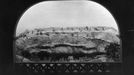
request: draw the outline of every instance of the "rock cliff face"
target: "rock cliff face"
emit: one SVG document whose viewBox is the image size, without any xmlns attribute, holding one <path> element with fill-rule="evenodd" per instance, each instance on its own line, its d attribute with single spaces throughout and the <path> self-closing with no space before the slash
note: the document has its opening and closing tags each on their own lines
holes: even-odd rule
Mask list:
<svg viewBox="0 0 134 75">
<path fill-rule="evenodd" d="M 26 31 L 18 36 L 17 36 L 15 41 L 16 45 L 16 55 L 20 55 L 26 58 L 29 58 L 29 60 L 34 61 L 33 58 L 34 58 L 32 54 L 31 56 L 32 53 L 35 53 L 35 55 L 38 59 L 38 55 L 37 54 L 42 51 L 45 52 L 52 54 L 63 54 L 61 53 L 70 54 L 80 54 L 78 53 L 84 54 L 89 56 L 89 55 L 96 53 L 101 53 L 99 54 L 92 55 L 95 57 L 98 55 L 106 55 L 107 51 L 108 50 L 104 49 L 112 43 L 116 43 L 114 44 L 120 45 L 120 40 L 118 36 L 119 35 L 118 31 L 113 28 L 109 27 L 101 27 L 97 26 L 99 27 L 76 27 L 58 28 L 52 27 L 48 28 L 36 29 L 28 31 Z M 46 57 L 47 54 L 43 53 L 41 57 L 42 59 Z M 28 54 L 26 55 L 27 54 L 23 51 L 25 51 L 30 54 Z M 93 57 L 91 56 L 89 57 L 87 57 L 87 59 L 91 57 Z M 40 57 L 40 54 L 39 55 Z"/>
</svg>

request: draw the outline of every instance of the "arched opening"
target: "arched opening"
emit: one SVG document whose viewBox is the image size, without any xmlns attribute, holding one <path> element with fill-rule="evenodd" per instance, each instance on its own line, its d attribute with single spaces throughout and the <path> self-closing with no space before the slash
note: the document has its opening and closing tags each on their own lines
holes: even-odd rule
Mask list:
<svg viewBox="0 0 134 75">
<path fill-rule="evenodd" d="M 42 63 L 49 62 L 117 62 L 121 61 L 121 52 L 120 54 L 121 46 L 121 42 L 119 37 L 120 35 L 117 23 L 112 15 L 106 8 L 99 4 L 95 2 L 91 1 L 44 1 L 46 2 L 41 2 L 36 4 L 32 6 L 27 10 L 24 13 L 19 20 L 16 28 L 15 39 L 16 37 L 15 43 L 15 47 L 14 51 L 16 60 L 14 61 L 19 62 L 44 62 Z"/>
</svg>

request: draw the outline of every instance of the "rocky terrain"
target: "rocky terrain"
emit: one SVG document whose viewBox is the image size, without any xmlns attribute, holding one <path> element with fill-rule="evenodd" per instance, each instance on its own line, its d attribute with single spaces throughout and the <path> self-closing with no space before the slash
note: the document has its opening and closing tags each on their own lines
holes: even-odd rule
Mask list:
<svg viewBox="0 0 134 75">
<path fill-rule="evenodd" d="M 120 57 L 120 52 L 119 54 L 120 47 L 120 43 L 119 34 L 117 30 L 111 27 L 102 27 L 99 26 L 95 27 L 73 27 L 59 28 L 53 27 L 47 28 L 43 28 L 31 30 L 27 30 L 19 35 L 20 36 L 16 36 L 15 45 L 16 61 L 19 62 L 82 62 L 110 62 L 119 61 Z"/>
</svg>

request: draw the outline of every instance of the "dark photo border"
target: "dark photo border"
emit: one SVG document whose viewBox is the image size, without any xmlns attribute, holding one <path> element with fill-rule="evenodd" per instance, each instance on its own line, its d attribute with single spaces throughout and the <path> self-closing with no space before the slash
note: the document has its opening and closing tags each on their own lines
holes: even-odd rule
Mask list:
<svg viewBox="0 0 134 75">
<path fill-rule="evenodd" d="M 43 0 L 17 0 L 13 1 L 9 0 L 1 1 L 2 12 L 1 16 L 2 20 L 0 20 L 1 22 L 0 30 L 1 34 L 1 45 L 0 64 L 1 68 L 0 69 L 0 74 L 5 75 L 11 74 L 18 75 L 22 75 L 27 74 L 25 75 L 34 74 L 32 71 L 28 72 L 27 71 L 25 68 L 27 66 L 24 66 L 30 63 L 20 64 L 14 63 L 13 56 L 13 48 L 14 36 L 15 32 L 14 32 L 16 28 L 16 24 L 18 21 L 20 17 L 24 12 L 25 10 L 36 3 L 40 2 Z M 99 3 L 109 10 L 114 17 L 117 22 L 119 28 L 121 41 L 122 45 L 122 63 L 112 63 L 106 64 L 108 63 L 102 63 L 105 67 L 105 65 L 109 65 L 105 68 L 110 69 L 110 75 L 128 74 L 130 75 L 133 71 L 134 68 L 132 67 L 134 62 L 132 61 L 133 57 L 133 52 L 132 50 L 134 49 L 133 46 L 133 33 L 134 35 L 133 28 L 134 30 L 133 22 L 132 18 L 133 18 L 131 14 L 132 14 L 133 10 L 132 10 L 134 5 L 133 5 L 132 1 L 118 0 L 92 0 Z M 49 0 L 45 0 L 43 1 L 48 1 Z M 47 63 L 50 64 L 52 63 Z M 76 63 L 71 63 L 74 64 Z M 95 63 L 90 63 L 93 64 Z M 87 73 L 86 71 L 85 73 Z"/>
</svg>

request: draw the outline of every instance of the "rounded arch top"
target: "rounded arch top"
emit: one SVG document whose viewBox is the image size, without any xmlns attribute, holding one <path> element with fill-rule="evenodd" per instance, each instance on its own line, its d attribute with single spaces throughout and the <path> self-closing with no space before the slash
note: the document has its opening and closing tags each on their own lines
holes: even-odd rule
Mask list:
<svg viewBox="0 0 134 75">
<path fill-rule="evenodd" d="M 86 1 L 80 0 L 82 1 L 46 1 L 40 2 L 36 4 L 35 4 L 26 10 L 20 18 L 17 25 L 16 30 L 16 35 L 18 35 L 26 30 L 31 30 L 35 28 L 55 27 L 59 27 L 76 26 L 103 26 L 112 27 L 117 30 L 118 34 L 119 32 L 118 26 L 116 22 L 116 21 L 112 15 L 105 7 L 98 3 L 93 1 Z"/>
</svg>

